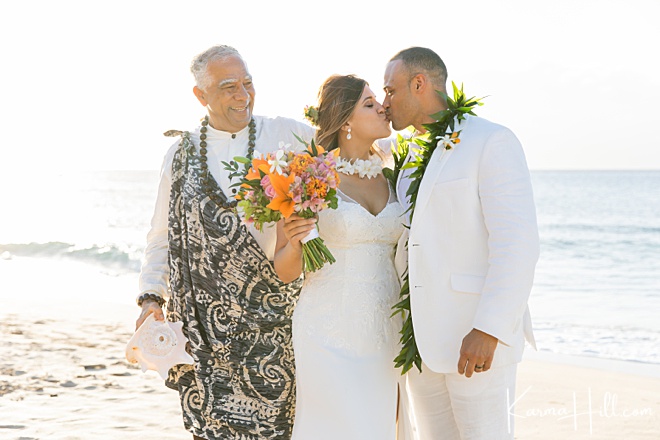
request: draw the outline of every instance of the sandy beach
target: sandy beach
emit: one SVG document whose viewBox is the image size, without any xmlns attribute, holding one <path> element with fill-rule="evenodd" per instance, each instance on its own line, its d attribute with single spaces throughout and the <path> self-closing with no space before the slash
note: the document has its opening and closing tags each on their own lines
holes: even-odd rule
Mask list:
<svg viewBox="0 0 660 440">
<path fill-rule="evenodd" d="M 136 275 L 111 276 L 90 265 L 56 262 L 39 263 L 39 276 L 35 277 L 35 261 L 13 259 L 0 262 L 0 438 L 9 440 L 48 439 L 187 439 L 191 437 L 183 430 L 177 393 L 166 388 L 157 372 L 144 372 L 124 360 L 124 348 L 133 331 L 138 309 L 132 302 L 136 281 Z M 660 367 L 655 365 L 568 358 L 531 352 L 520 365 L 515 407 L 512 411 L 517 439 L 658 439 L 660 434 Z"/>
<path fill-rule="evenodd" d="M 657 374 L 660 367 L 642 368 L 632 363 L 599 361 L 595 359 L 563 358 L 559 356 L 542 356 L 548 360 L 528 359 L 536 356 L 530 354 L 519 366 L 515 406 L 512 412 L 515 422 L 516 439 L 566 440 L 571 439 L 660 439 L 660 379 Z M 580 366 L 589 362 L 593 367 Z"/>
</svg>

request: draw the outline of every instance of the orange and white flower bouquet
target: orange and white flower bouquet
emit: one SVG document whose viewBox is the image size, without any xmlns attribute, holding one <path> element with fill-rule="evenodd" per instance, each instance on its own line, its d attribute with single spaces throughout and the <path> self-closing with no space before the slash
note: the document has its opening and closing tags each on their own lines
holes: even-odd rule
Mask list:
<svg viewBox="0 0 660 440">
<path fill-rule="evenodd" d="M 280 141 L 278 150 L 250 160 L 243 157 L 235 157 L 233 163 L 224 163 L 225 168 L 231 172 L 231 178 L 239 177 L 238 191 L 235 197 L 238 201 L 237 208 L 246 223 L 253 223 L 258 230 L 262 230 L 264 223 L 275 222 L 288 217 L 295 213 L 304 218 L 312 218 L 325 209 L 336 209 L 338 204 L 337 190 L 339 178 L 336 168 L 335 153 L 325 151 L 323 147 L 315 145 L 313 139 L 310 145 L 298 138 L 305 146 L 297 149 Z M 304 272 L 312 272 L 318 270 L 326 263 L 334 263 L 335 259 L 325 245 L 315 229 L 302 243 Z"/>
</svg>

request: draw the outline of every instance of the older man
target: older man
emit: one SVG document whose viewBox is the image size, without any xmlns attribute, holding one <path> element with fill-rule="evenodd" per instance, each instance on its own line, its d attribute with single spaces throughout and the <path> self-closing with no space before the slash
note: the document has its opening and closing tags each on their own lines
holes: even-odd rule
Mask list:
<svg viewBox="0 0 660 440">
<path fill-rule="evenodd" d="M 426 166 L 421 181 L 412 185 L 410 180 L 421 178 L 406 170 L 401 171 L 397 189 L 399 199 L 407 209 L 409 188 L 418 188 L 415 208 L 408 240 L 408 259 L 411 311 L 416 343 L 423 362 L 422 372 L 410 371 L 408 381 L 418 439 L 496 440 L 513 438 L 512 421 L 509 417 L 509 410 L 514 401 L 516 366 L 521 359 L 526 337 L 533 345 L 531 322 L 527 306 L 539 253 L 539 242 L 530 176 L 520 142 L 509 129 L 481 118 L 470 116 L 455 129 L 460 132 L 460 143 L 450 149 L 436 148 Z M 446 91 L 447 70 L 444 63 L 436 53 L 426 48 L 414 47 L 399 52 L 388 63 L 385 74 L 385 107 L 395 130 L 401 130 L 412 124 L 420 133 L 425 131 L 424 124 L 435 122 L 431 115 L 447 108 L 447 104 L 437 91 Z"/>
<path fill-rule="evenodd" d="M 180 393 L 185 427 L 198 439 L 287 439 L 291 436 L 295 399 L 294 363 L 291 342 L 291 314 L 301 283 L 282 284 L 272 266 L 276 237 L 275 228 L 265 228 L 263 233 L 243 225 L 234 208 L 232 182 L 222 163 L 236 156 L 253 156 L 257 150 L 262 153 L 272 151 L 282 141 L 293 144 L 298 142 L 294 135 L 310 140 L 315 131 L 307 125 L 287 118 L 269 118 L 253 115 L 255 91 L 252 78 L 243 59 L 235 49 L 227 46 L 215 46 L 198 55 L 190 66 L 196 82 L 193 93 L 208 113 L 194 131 L 183 133 L 165 156 L 155 211 L 148 237 L 140 280 L 138 303 L 142 308 L 137 327 L 153 312 L 157 319 L 163 319 L 162 305 L 168 299 L 167 312 L 169 321 L 182 321 L 194 365 L 179 365 L 171 369 L 166 384 Z"/>
</svg>

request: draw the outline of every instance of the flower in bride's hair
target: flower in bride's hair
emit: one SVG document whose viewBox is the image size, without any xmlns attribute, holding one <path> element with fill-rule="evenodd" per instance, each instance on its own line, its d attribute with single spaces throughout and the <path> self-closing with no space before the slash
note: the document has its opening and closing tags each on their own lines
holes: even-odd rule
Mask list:
<svg viewBox="0 0 660 440">
<path fill-rule="evenodd" d="M 306 106 L 304 110 L 304 115 L 305 117 L 309 122 L 315 126 L 318 126 L 318 122 L 319 114 L 318 109 L 314 106 Z"/>
</svg>

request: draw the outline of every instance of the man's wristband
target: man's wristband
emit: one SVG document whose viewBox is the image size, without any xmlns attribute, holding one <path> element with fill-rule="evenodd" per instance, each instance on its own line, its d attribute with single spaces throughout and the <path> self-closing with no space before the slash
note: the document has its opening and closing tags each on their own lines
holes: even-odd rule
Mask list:
<svg viewBox="0 0 660 440">
<path fill-rule="evenodd" d="M 151 300 L 157 302 L 160 308 L 164 305 L 166 301 L 159 295 L 152 293 L 146 293 L 141 295 L 137 298 L 137 304 L 140 308 L 146 299 L 147 300 Z"/>
</svg>

